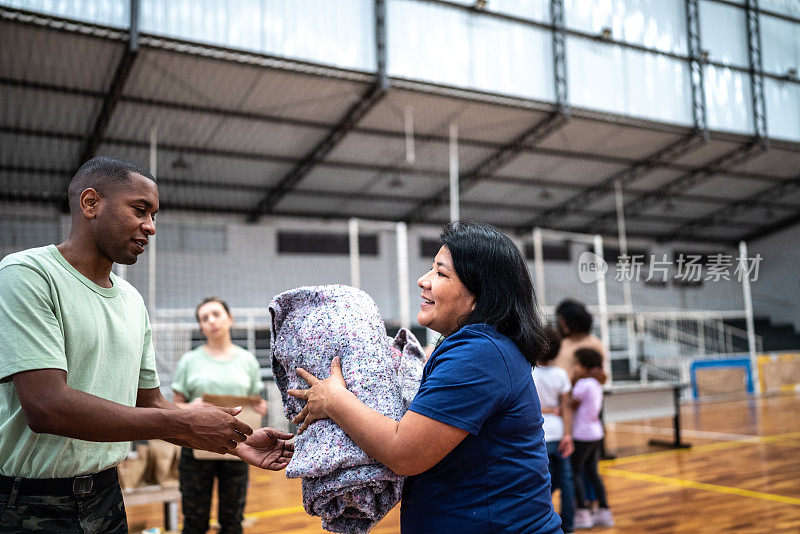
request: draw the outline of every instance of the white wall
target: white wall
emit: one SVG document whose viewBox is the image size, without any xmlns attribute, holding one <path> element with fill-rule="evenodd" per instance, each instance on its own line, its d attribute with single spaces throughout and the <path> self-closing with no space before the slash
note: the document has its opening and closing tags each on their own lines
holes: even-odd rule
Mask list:
<svg viewBox="0 0 800 534">
<path fill-rule="evenodd" d="M 277 234 L 278 230 L 347 232 L 347 221 L 319 221 L 282 218 L 273 218 L 255 225 L 246 224 L 238 217 L 215 217 L 176 213 L 159 215 L 159 225 L 185 224 L 203 226 L 225 225 L 227 237 L 227 252 L 176 252 L 157 248 L 156 308 L 191 308 L 204 296 L 217 295 L 226 299 L 235 307 L 265 307 L 276 293 L 299 286 L 350 282 L 349 256 L 339 255 L 277 254 Z M 702 287 L 680 288 L 671 284 L 663 288 L 646 286 L 643 280 L 632 284 L 634 305 L 642 309 L 707 309 L 742 310 L 743 303 L 740 285 L 735 281 L 705 282 Z M 362 288 L 370 294 L 387 320 L 397 320 L 400 314 L 397 287 L 396 239 L 392 230 L 377 231 L 379 243 L 379 256 L 362 256 L 360 264 Z M 586 245 L 572 244 L 572 262 L 546 262 L 545 269 L 548 304 L 552 305 L 566 297 L 582 299 L 591 305 L 597 303 L 595 286 L 581 283 L 578 277 L 577 257 L 586 249 Z M 440 230 L 439 226 L 417 227 L 409 229 L 409 296 L 411 319 L 415 321 L 419 297 L 415 279 L 429 269 L 432 258 L 420 256 L 420 237 L 437 238 Z M 147 297 L 148 257 L 146 252 L 136 265 L 128 268 L 128 278 Z M 613 265 L 607 277 L 608 304 L 623 304 L 622 284 L 614 280 Z M 697 246 L 670 244 L 650 247 L 649 252 L 660 255 L 676 247 L 682 250 L 698 250 Z M 367 220 L 362 225 L 363 233 L 372 233 Z M 701 251 L 711 252 L 710 247 L 699 247 Z"/>
<path fill-rule="evenodd" d="M 169 250 L 156 239 L 156 309 L 193 308 L 201 298 L 211 295 L 221 296 L 236 308 L 266 307 L 273 296 L 282 291 L 304 285 L 350 283 L 349 256 L 343 255 L 277 254 L 277 233 L 280 229 L 295 231 L 318 231 L 347 233 L 347 222 L 274 217 L 254 225 L 244 223 L 241 217 L 173 213 L 159 214 L 158 223 L 161 227 L 187 225 L 196 228 L 225 228 L 226 252 Z M 701 287 L 652 287 L 644 284 L 647 268 L 643 268 L 641 281 L 632 283 L 633 301 L 636 309 L 743 310 L 741 285 L 736 280 L 703 283 Z M 360 264 L 362 288 L 370 294 L 387 320 L 399 320 L 396 242 L 394 231 L 381 229 L 378 233 L 379 256 L 362 256 Z M 578 277 L 577 258 L 589 245 L 572 243 L 572 262 L 545 262 L 547 305 L 554 305 L 564 298 L 577 298 L 591 305 L 597 304 L 596 287 L 582 283 Z M 420 256 L 420 237 L 437 238 L 440 230 L 439 226 L 416 226 L 409 229 L 409 288 L 410 316 L 414 323 L 420 294 L 415 280 L 430 268 L 432 258 Z M 69 219 L 52 208 L 4 207 L 3 212 L 8 214 L 7 220 L 16 220 L 22 217 L 40 217 L 44 220 L 60 221 L 61 227 L 57 233 L 63 239 L 68 233 Z M 762 262 L 762 276 L 779 278 L 787 275 L 789 265 L 799 254 L 776 246 L 763 256 L 771 256 Z M 752 286 L 759 314 L 769 309 L 764 303 L 771 298 L 788 300 L 786 286 L 759 280 Z M 148 301 L 149 247 L 136 264 L 127 268 L 127 277 Z M 662 245 L 653 244 L 646 248 L 659 259 L 664 252 L 672 260 L 672 250 L 736 254 L 735 250 L 673 243 Z M 614 280 L 615 270 L 613 264 L 606 276 L 609 305 L 623 305 L 623 284 Z M 369 221 L 362 221 L 362 232 L 371 233 Z M 514 237 L 518 244 L 530 240 L 530 235 Z M 14 247 L 0 247 L 0 256 L 12 252 Z M 25 246 L 46 244 L 31 242 Z M 533 262 L 528 263 L 533 274 Z M 773 274 L 779 267 L 785 270 Z M 31 236 L 34 241 L 40 233 Z"/>
</svg>

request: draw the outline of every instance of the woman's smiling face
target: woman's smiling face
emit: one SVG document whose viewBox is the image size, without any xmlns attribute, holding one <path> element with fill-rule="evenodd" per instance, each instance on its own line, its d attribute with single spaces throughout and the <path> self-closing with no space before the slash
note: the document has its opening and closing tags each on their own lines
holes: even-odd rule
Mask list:
<svg viewBox="0 0 800 534">
<path fill-rule="evenodd" d="M 454 268 L 452 257 L 449 250 L 443 246 L 436 255 L 431 270 L 418 279 L 418 286 L 422 289 L 420 310 L 417 318 L 419 324 L 447 336 L 455 332 L 461 326 L 460 322 L 475 309 L 475 298 L 464 285 L 459 278 Z"/>
</svg>

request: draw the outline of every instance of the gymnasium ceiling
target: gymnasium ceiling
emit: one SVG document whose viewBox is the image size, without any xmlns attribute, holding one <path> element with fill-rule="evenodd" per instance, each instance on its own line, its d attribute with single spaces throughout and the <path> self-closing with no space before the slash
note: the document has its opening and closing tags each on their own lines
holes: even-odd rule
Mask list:
<svg viewBox="0 0 800 534">
<path fill-rule="evenodd" d="M 623 186 L 628 236 L 665 241 L 682 240 L 731 244 L 764 236 L 800 221 L 800 144 L 772 140 L 767 146 L 746 136 L 711 131 L 707 140 L 684 128 L 575 109 L 565 118 L 550 105 L 395 79 L 383 86 L 371 75 L 143 35 L 137 53 L 129 52 L 127 32 L 0 9 L 0 200 L 63 205 L 66 186 L 82 161 L 95 154 L 117 155 L 148 166 L 151 129 L 157 127 L 157 173 L 163 209 L 230 214 L 252 222 L 277 215 L 338 219 L 353 217 L 437 225 L 448 221 L 449 123 L 458 122 L 462 218 L 479 219 L 520 233 L 535 227 L 616 235 L 615 181 Z M 414 161 L 408 159 L 406 109 L 412 109 Z"/>
</svg>

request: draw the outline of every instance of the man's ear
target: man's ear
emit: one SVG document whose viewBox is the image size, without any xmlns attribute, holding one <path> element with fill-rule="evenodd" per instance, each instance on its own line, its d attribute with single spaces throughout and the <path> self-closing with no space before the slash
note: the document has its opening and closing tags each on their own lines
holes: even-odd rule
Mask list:
<svg viewBox="0 0 800 534">
<path fill-rule="evenodd" d="M 100 196 L 94 188 L 88 188 L 83 190 L 79 198 L 79 203 L 81 211 L 86 218 L 91 219 L 95 218 L 100 200 Z"/>
</svg>

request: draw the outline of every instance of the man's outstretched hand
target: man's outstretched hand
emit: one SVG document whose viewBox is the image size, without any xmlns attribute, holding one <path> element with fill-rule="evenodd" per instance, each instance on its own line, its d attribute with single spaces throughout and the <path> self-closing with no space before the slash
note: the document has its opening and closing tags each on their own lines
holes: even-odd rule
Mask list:
<svg viewBox="0 0 800 534">
<path fill-rule="evenodd" d="M 233 453 L 246 462 L 259 468 L 277 471 L 284 469 L 289 462 L 294 452 L 294 444 L 287 441 L 292 438 L 293 434 L 286 433 L 267 427 L 255 430 L 244 442 L 238 443 Z"/>
</svg>

